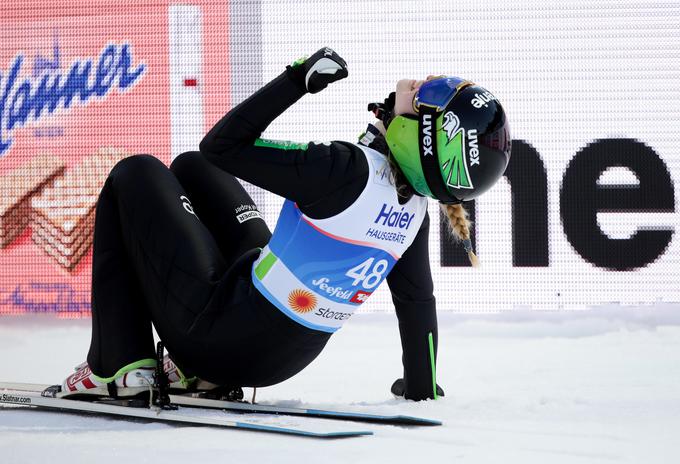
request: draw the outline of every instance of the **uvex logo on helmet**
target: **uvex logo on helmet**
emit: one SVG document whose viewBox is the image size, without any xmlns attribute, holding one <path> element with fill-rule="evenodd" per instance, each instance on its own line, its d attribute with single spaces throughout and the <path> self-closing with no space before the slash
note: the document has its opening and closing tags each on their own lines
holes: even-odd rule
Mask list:
<svg viewBox="0 0 680 464">
<path fill-rule="evenodd" d="M 432 156 L 433 154 L 432 144 L 433 142 L 432 119 L 431 114 L 426 114 L 423 116 L 422 133 L 422 142 L 423 156 Z"/>
</svg>

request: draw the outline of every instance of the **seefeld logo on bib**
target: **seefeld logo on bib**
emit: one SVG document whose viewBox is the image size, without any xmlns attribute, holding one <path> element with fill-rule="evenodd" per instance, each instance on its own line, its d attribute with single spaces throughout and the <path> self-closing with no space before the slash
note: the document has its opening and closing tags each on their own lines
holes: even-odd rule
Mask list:
<svg viewBox="0 0 680 464">
<path fill-rule="evenodd" d="M 337 287 L 328 285 L 330 279 L 326 277 L 323 277 L 312 281 L 312 284 L 317 287 L 322 291 L 332 297 L 340 299 L 347 300 L 354 295 L 353 294 L 352 291 L 343 289 L 342 287 Z"/>
<path fill-rule="evenodd" d="M 365 302 L 372 293 L 373 292 L 368 292 L 359 290 L 355 292 L 351 290 L 347 290 L 339 286 L 328 285 L 330 279 L 326 277 L 322 277 L 318 279 L 312 280 L 312 284 L 321 291 L 327 294 L 331 297 L 347 301 L 353 304 L 359 305 Z"/>
</svg>

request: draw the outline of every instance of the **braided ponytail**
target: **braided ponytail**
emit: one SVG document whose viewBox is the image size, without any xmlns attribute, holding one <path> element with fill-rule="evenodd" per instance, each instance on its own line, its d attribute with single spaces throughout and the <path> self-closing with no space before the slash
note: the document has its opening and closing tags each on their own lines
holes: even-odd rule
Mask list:
<svg viewBox="0 0 680 464">
<path fill-rule="evenodd" d="M 470 237 L 470 231 L 471 223 L 468 218 L 468 213 L 461 204 L 439 204 L 442 211 L 448 219 L 451 233 L 457 239 L 462 241 L 463 246 L 467 252 L 469 260 L 473 267 L 479 266 L 479 261 L 472 248 L 472 245 Z"/>
<path fill-rule="evenodd" d="M 450 231 L 456 239 L 462 241 L 463 246 L 473 267 L 479 267 L 479 261 L 472 248 L 472 243 L 470 237 L 470 231 L 471 223 L 468 218 L 468 213 L 461 204 L 452 204 L 448 205 L 440 203 L 440 208 L 447 217 L 449 222 Z M 391 174 L 390 179 L 391 183 L 395 186 L 398 196 L 407 199 L 416 193 L 411 185 L 410 185 L 397 162 L 389 150 L 383 134 L 385 128 L 382 128 L 381 132 L 377 134 L 373 132 L 373 136 L 365 140 L 369 142 L 365 144 L 363 139 L 361 143 L 372 148 L 376 149 L 387 156 Z M 379 122 L 376 126 L 382 126 Z"/>
</svg>

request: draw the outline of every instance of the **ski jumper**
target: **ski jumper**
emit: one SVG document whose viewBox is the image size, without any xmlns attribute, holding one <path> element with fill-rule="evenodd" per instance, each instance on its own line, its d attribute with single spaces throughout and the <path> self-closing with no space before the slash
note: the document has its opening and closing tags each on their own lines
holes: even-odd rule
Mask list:
<svg viewBox="0 0 680 464">
<path fill-rule="evenodd" d="M 228 113 L 208 132 L 198 151 L 179 155 L 169 169 L 152 156 L 134 156 L 121 161 L 112 171 L 102 191 L 97 208 L 93 254 L 93 335 L 87 362 L 98 377 L 112 376 L 123 366 L 154 355 L 152 323 L 176 363 L 187 372 L 214 383 L 231 386 L 264 386 L 281 382 L 303 369 L 320 353 L 329 338 L 383 280 L 387 280 L 399 322 L 407 396 L 416 399 L 427 398 L 433 390 L 427 334 L 433 335 L 436 353 L 437 325 L 428 250 L 429 221 L 423 197 L 399 198 L 387 177 L 383 155 L 365 147 L 339 141 L 323 144 L 271 143 L 258 138 L 270 123 L 306 93 L 305 86 L 294 70 L 290 68 Z M 257 208 L 235 177 L 287 198 L 273 237 Z"/>
</svg>

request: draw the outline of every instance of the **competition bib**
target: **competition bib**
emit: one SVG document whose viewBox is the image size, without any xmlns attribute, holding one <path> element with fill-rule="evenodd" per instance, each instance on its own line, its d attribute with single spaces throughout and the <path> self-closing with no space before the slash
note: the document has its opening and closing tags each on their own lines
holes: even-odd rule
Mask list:
<svg viewBox="0 0 680 464">
<path fill-rule="evenodd" d="M 385 279 L 396 262 L 414 240 L 427 211 L 427 199 L 415 195 L 406 204 L 400 205 L 395 187 L 389 182 L 389 167 L 384 156 L 369 148 L 360 146 L 366 155 L 370 169 L 368 181 L 359 198 L 346 210 L 331 218 L 313 219 L 305 216 L 293 202 L 286 200 L 271 239 L 253 265 L 253 281 L 256 288 L 272 303 L 289 317 L 308 328 L 329 332 L 335 332 Z"/>
</svg>

